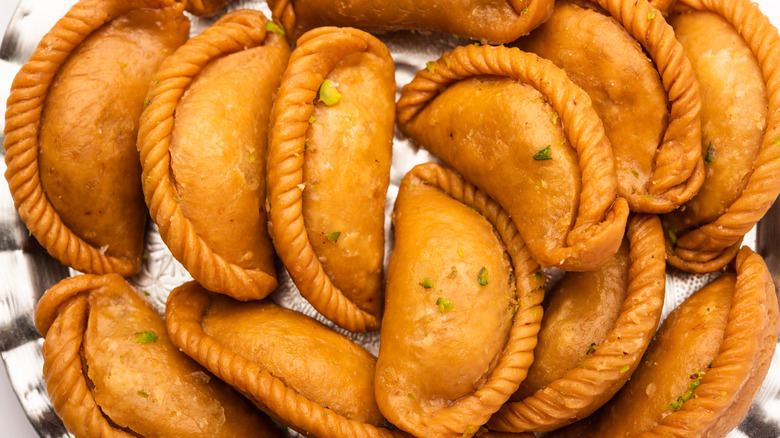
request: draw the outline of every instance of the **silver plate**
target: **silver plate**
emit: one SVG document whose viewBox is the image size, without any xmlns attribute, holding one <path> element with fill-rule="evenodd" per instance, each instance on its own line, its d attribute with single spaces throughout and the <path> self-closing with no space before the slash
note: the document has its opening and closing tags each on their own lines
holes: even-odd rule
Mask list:
<svg viewBox="0 0 780 438">
<path fill-rule="evenodd" d="M 41 339 L 33 323 L 34 305 L 46 289 L 64 277 L 77 274 L 52 259 L 29 234 L 15 210 L 9 190 L 0 190 L 0 279 L 0 355 L 5 362 L 11 383 L 22 407 L 33 426 L 42 437 L 66 437 L 70 436 L 53 410 L 42 377 Z M 21 0 L 12 18 L 0 48 L 0 98 L 3 102 L 7 97 L 13 77 L 32 52 L 40 39 L 69 8 L 75 0 Z M 379 36 L 390 48 L 396 62 L 396 78 L 399 88 L 410 81 L 416 72 L 425 67 L 425 62 L 437 58 L 444 52 L 467 41 L 436 33 L 419 33 L 399 32 Z M 160 238 L 155 226 L 151 224 L 147 233 L 145 252 L 148 256 L 142 271 L 129 280 L 139 289 L 149 292 L 156 307 L 161 311 L 170 290 L 191 278 L 179 263 L 174 260 Z M 780 438 L 780 352 L 776 351 L 768 376 L 742 424 L 728 437 Z M 780 278 L 780 202 L 778 202 L 756 228 L 746 237 L 745 242 L 764 256 L 777 285 Z M 389 218 L 401 178 L 416 164 L 436 160 L 426 152 L 418 149 L 396 130 L 391 180 L 386 207 L 387 256 L 390 252 L 391 235 Z M 270 297 L 276 302 L 314 317 L 352 338 L 376 354 L 379 343 L 379 333 L 353 334 L 337 328 L 318 314 L 298 293 L 282 267 L 279 271 L 280 288 Z M 694 276 L 670 269 L 667 275 L 667 289 L 664 317 L 693 291 L 711 280 L 712 275 Z M 229 9 L 247 8 L 259 9 L 270 16 L 266 3 L 255 1 L 233 1 Z M 193 18 L 192 34 L 198 33 L 215 20 Z M 780 10 L 768 0 L 761 0 L 773 14 L 774 23 L 780 22 Z M 0 171 L 5 172 L 5 161 L 0 159 Z"/>
</svg>

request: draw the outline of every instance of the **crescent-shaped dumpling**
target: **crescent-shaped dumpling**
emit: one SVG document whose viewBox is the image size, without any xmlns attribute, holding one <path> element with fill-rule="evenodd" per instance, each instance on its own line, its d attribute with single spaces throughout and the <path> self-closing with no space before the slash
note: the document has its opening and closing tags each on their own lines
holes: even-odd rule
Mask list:
<svg viewBox="0 0 780 438">
<path fill-rule="evenodd" d="M 589 415 L 610 399 L 628 380 L 636 368 L 658 325 L 663 306 L 665 289 L 665 253 L 663 229 L 657 216 L 638 215 L 631 218 L 623 245 L 612 259 L 595 271 L 568 273 L 550 292 L 531 367 L 526 378 L 512 398 L 488 423 L 488 428 L 505 431 L 547 431 L 562 427 Z"/>
<path fill-rule="evenodd" d="M 728 272 L 695 293 L 672 312 L 662 325 L 631 379 L 613 399 L 592 416 L 551 436 L 580 437 L 632 437 L 636 436 L 653 437 L 686 436 L 723 437 L 742 420 L 768 371 L 778 338 L 778 303 L 774 285 L 764 260 L 745 246 L 736 257 L 736 274 Z"/>
<path fill-rule="evenodd" d="M 234 437 L 260 433 L 270 437 L 282 437 L 270 420 L 243 397 L 209 373 L 171 344 L 161 317 L 125 280 L 113 273 L 104 276 L 86 275 L 66 279 L 49 289 L 40 300 L 35 313 L 36 326 L 45 339 L 43 346 L 44 367 L 43 372 L 55 411 L 62 419 L 67 429 L 78 437 Z"/>
<path fill-rule="evenodd" d="M 6 176 L 17 210 L 30 231 L 54 258 L 78 271 L 96 273 L 115 272 L 125 277 L 140 270 L 146 214 L 141 190 L 136 138 L 145 94 L 152 76 L 163 59 L 187 39 L 190 23 L 182 14 L 181 4 L 164 0 L 83 0 L 75 5 L 43 38 L 29 60 L 14 79 L 5 116 Z"/>
<path fill-rule="evenodd" d="M 701 140 L 699 114 L 701 101 L 691 67 L 672 31 L 659 12 L 650 7 L 645 0 L 632 2 L 629 11 L 623 10 L 625 1 L 602 0 L 600 4 L 610 16 L 600 12 L 596 5 L 585 6 L 575 2 L 559 1 L 551 18 L 527 37 L 515 42 L 520 49 L 533 52 L 552 61 L 567 72 L 568 77 L 590 95 L 595 110 L 601 119 L 613 150 L 617 167 L 618 193 L 628 201 L 632 211 L 651 213 L 668 213 L 696 195 L 704 179 L 704 163 L 699 152 Z"/>
<path fill-rule="evenodd" d="M 271 109 L 289 53 L 286 40 L 265 30 L 266 18 L 257 10 L 240 10 L 225 15 L 204 32 L 190 40 L 166 60 L 156 74 L 141 121 L 138 143 L 143 169 L 143 188 L 152 218 L 159 228 L 162 239 L 195 280 L 208 289 L 243 300 L 264 298 L 277 287 L 274 263 L 275 253 L 268 233 L 265 207 L 266 187 L 265 172 L 268 130 Z"/>
<path fill-rule="evenodd" d="M 360 346 L 306 315 L 280 307 L 268 301 L 239 302 L 225 296 L 209 293 L 193 281 L 173 290 L 169 296 L 166 307 L 167 326 L 173 343 L 229 384 L 250 398 L 256 405 L 292 428 L 309 436 L 341 438 L 357 437 L 390 437 L 397 434 L 380 426 L 384 421 L 375 401 L 374 388 L 375 358 Z"/>
<path fill-rule="evenodd" d="M 603 128 L 587 94 L 569 80 L 564 72 L 548 61 L 514 48 L 471 45 L 457 48 L 418 73 L 413 81 L 405 86 L 397 106 L 399 124 L 403 132 L 456 170 L 499 203 L 511 216 L 535 260 L 544 266 L 553 266 L 572 271 L 592 270 L 606 262 L 617 250 L 622 239 L 628 214 L 626 199 L 618 197 L 614 158 Z"/>
<path fill-rule="evenodd" d="M 431 163 L 414 167 L 402 180 L 393 215 L 395 242 L 388 269 L 388 281 L 375 383 L 378 407 L 392 424 L 419 437 L 470 437 L 502 406 L 523 379 L 533 359 L 532 350 L 541 321 L 544 278 L 539 266 L 530 257 L 513 223 L 501 207 L 454 172 Z"/>
<path fill-rule="evenodd" d="M 472 0 L 441 1 L 433 0 L 387 0 L 380 2 L 369 0 L 267 0 L 274 16 L 279 17 L 285 28 L 295 36 L 307 30 L 322 26 L 348 26 L 380 30 L 414 29 L 419 30 L 436 30 L 491 43 L 508 43 L 526 34 L 546 20 L 552 12 L 553 0 L 492 0 L 488 1 Z"/>
<path fill-rule="evenodd" d="M 725 266 L 737 252 L 743 237 L 768 211 L 780 192 L 780 79 L 777 69 L 780 64 L 780 38 L 777 30 L 752 2 L 745 0 L 722 0 L 703 2 L 688 0 L 680 2 L 670 20 L 699 81 L 702 98 L 702 135 L 701 152 L 705 159 L 706 179 L 698 195 L 678 210 L 662 217 L 668 230 L 669 261 L 673 266 L 694 273 L 712 272 Z"/>
<path fill-rule="evenodd" d="M 394 123 L 394 63 L 386 46 L 373 36 L 357 29 L 321 28 L 309 32 L 300 38 L 286 70 L 272 114 L 268 164 L 269 214 L 276 250 L 301 294 L 323 315 L 340 326 L 353 332 L 378 329 L 383 297 L 384 224 L 385 199 L 389 183 Z"/>
</svg>

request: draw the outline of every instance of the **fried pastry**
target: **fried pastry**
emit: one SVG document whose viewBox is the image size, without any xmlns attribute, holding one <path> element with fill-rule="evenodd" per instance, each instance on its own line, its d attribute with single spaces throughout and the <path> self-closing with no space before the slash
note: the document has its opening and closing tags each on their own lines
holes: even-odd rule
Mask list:
<svg viewBox="0 0 780 438">
<path fill-rule="evenodd" d="M 192 14 L 199 16 L 212 16 L 218 13 L 225 5 L 232 0 L 185 0 L 185 9 Z"/>
<path fill-rule="evenodd" d="M 498 43 L 508 43 L 526 34 L 549 18 L 553 8 L 553 0 L 492 0 L 487 2 L 474 0 L 443 1 L 427 0 L 394 0 L 379 2 L 368 0 L 267 0 L 275 17 L 280 17 L 281 22 L 293 37 L 299 35 L 304 31 L 321 26 L 348 26 L 378 30 L 396 30 L 401 29 L 432 30 L 450 33 L 485 42 Z"/>
<path fill-rule="evenodd" d="M 403 132 L 456 170 L 499 203 L 512 218 L 535 260 L 544 266 L 555 266 L 565 270 L 579 271 L 592 270 L 609 260 L 620 247 L 629 210 L 625 199 L 616 196 L 617 188 L 614 158 L 603 128 L 587 94 L 569 80 L 564 72 L 548 61 L 514 48 L 471 45 L 457 48 L 418 73 L 413 81 L 404 87 L 397 108 L 399 124 Z"/>
<path fill-rule="evenodd" d="M 381 427 L 382 419 L 374 397 L 375 358 L 360 346 L 309 317 L 266 301 L 242 303 L 217 294 L 211 294 L 193 281 L 171 291 L 166 307 L 167 326 L 173 343 L 229 384 L 235 387 L 272 416 L 307 436 L 328 437 L 389 437 L 397 434 Z"/>
<path fill-rule="evenodd" d="M 383 297 L 384 217 L 385 198 L 389 183 L 394 123 L 394 63 L 387 48 L 375 37 L 357 29 L 321 28 L 309 32 L 300 38 L 286 70 L 272 114 L 268 167 L 269 215 L 276 250 L 301 294 L 323 315 L 340 326 L 352 331 L 365 331 L 378 329 Z"/>
<path fill-rule="evenodd" d="M 270 112 L 289 53 L 286 40 L 265 30 L 266 19 L 259 11 L 239 10 L 223 16 L 214 25 L 190 40 L 166 60 L 156 74 L 141 121 L 138 142 L 143 170 L 142 180 L 146 201 L 163 240 L 196 281 L 208 289 L 243 300 L 263 298 L 277 287 L 274 263 L 274 249 L 267 231 L 265 169 Z"/>
<path fill-rule="evenodd" d="M 693 66 L 702 92 L 702 133 L 701 154 L 705 156 L 707 178 L 698 195 L 680 209 L 663 217 L 668 229 L 669 263 L 676 267 L 694 273 L 712 272 L 725 266 L 736 254 L 743 236 L 759 221 L 772 205 L 780 192 L 780 79 L 777 73 L 780 62 L 780 41 L 777 30 L 752 2 L 745 0 L 689 1 L 679 2 L 680 9 L 669 18 Z"/>
<path fill-rule="evenodd" d="M 534 353 L 534 361 L 529 370 L 528 375 L 512 398 L 488 423 L 488 428 L 506 431 L 549 431 L 569 424 L 589 415 L 610 399 L 628 380 L 636 368 L 658 325 L 663 306 L 665 289 L 665 252 L 663 230 L 658 216 L 636 215 L 629 222 L 627 235 L 617 254 L 597 271 L 568 273 L 550 293 Z"/>
<path fill-rule="evenodd" d="M 29 60 L 15 77 L 7 104 L 4 147 L 6 151 L 6 176 L 17 210 L 31 233 L 54 258 L 79 271 L 94 273 L 117 272 L 125 277 L 140 270 L 146 214 L 140 183 L 140 168 L 135 147 L 138 124 L 148 83 L 162 60 L 186 40 L 190 23 L 182 14 L 181 4 L 165 0 L 83 0 L 75 5 L 43 38 Z"/>
<path fill-rule="evenodd" d="M 626 11 L 623 1 L 603 0 L 598 3 L 607 10 L 596 9 L 594 4 L 558 1 L 550 19 L 527 37 L 519 39 L 516 44 L 520 49 L 536 53 L 564 69 L 571 80 L 584 89 L 592 99 L 594 108 L 601 119 L 613 150 L 617 167 L 618 193 L 628 201 L 632 211 L 652 213 L 668 213 L 696 195 L 704 179 L 704 165 L 700 150 L 701 133 L 699 116 L 701 100 L 691 66 L 673 32 L 661 15 L 644 0 L 633 2 Z"/>
<path fill-rule="evenodd" d="M 228 437 L 256 435 L 282 437 L 269 419 L 229 386 L 214 377 L 170 343 L 162 317 L 124 280 L 113 273 L 102 276 L 88 275 L 65 279 L 47 291 L 38 304 L 35 316 L 36 326 L 45 339 L 43 346 L 44 368 L 43 373 L 54 408 L 69 431 L 78 437 Z"/>
<path fill-rule="evenodd" d="M 385 311 L 382 322 L 381 341 L 375 379 L 377 402 L 382 413 L 397 427 L 420 437 L 471 437 L 510 396 L 525 377 L 533 358 L 532 350 L 541 321 L 544 277 L 538 264 L 532 260 L 509 216 L 498 204 L 454 172 L 429 162 L 414 168 L 402 179 L 393 215 L 395 246 L 389 262 Z"/>
<path fill-rule="evenodd" d="M 593 416 L 564 430 L 560 435 L 570 437 L 606 436 L 623 437 L 643 436 L 651 437 L 684 436 L 723 437 L 740 422 L 746 413 L 768 370 L 778 338 L 778 308 L 775 288 L 768 270 L 762 258 L 745 246 L 736 257 L 736 274 L 728 272 L 695 293 L 671 313 L 658 332 L 632 378 L 614 398 Z"/>
</svg>

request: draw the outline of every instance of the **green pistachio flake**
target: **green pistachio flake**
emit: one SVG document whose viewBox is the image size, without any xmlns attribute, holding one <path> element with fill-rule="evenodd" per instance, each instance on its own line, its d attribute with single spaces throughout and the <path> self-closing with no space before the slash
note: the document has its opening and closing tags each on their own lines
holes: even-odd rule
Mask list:
<svg viewBox="0 0 780 438">
<path fill-rule="evenodd" d="M 151 103 L 151 99 L 147 99 L 146 101 L 145 99 L 144 105 L 144 109 L 148 108 Z"/>
<path fill-rule="evenodd" d="M 689 377 L 693 380 L 688 384 L 688 390 L 674 402 L 670 404 L 670 408 L 675 411 L 677 411 L 682 408 L 683 403 L 695 397 L 695 391 L 701 383 L 702 378 L 705 373 L 697 371 Z"/>
<path fill-rule="evenodd" d="M 449 58 L 444 58 L 445 62 L 446 65 L 448 69 L 451 68 L 451 64 Z M 780 140 L 780 137 L 779 138 Z"/>
<path fill-rule="evenodd" d="M 712 142 L 710 142 L 707 149 L 704 159 L 705 163 L 710 164 L 714 162 L 715 157 Z"/>
<path fill-rule="evenodd" d="M 552 118 L 553 124 L 557 124 L 559 117 L 560 116 L 556 113 L 554 113 Z"/>
<path fill-rule="evenodd" d="M 287 36 L 286 35 L 286 32 L 280 22 L 268 21 L 265 24 L 265 28 L 266 30 L 277 34 L 283 37 Z"/>
<path fill-rule="evenodd" d="M 489 280 L 488 271 L 486 267 L 482 267 L 478 274 L 477 278 L 480 285 L 481 286 L 485 286 L 488 284 Z"/>
<path fill-rule="evenodd" d="M 655 12 L 654 10 L 650 10 L 647 14 L 647 19 L 649 20 L 653 20 L 655 17 Z"/>
<path fill-rule="evenodd" d="M 249 159 L 250 163 L 254 163 L 255 162 L 255 158 L 253 154 L 250 154 Z"/>
<path fill-rule="evenodd" d="M 586 354 L 587 355 L 591 354 L 591 353 L 596 351 L 597 344 L 595 343 L 591 343 L 588 347 Z"/>
<path fill-rule="evenodd" d="M 542 279 L 542 273 L 539 271 L 538 271 L 534 273 L 534 279 L 537 281 L 541 281 Z"/>
<path fill-rule="evenodd" d="M 627 365 L 623 367 L 618 371 L 622 374 L 630 370 L 630 366 Z"/>
<path fill-rule="evenodd" d="M 308 120 L 309 125 L 314 123 L 316 119 L 314 115 L 311 115 Z"/>
<path fill-rule="evenodd" d="M 137 392 L 138 395 L 142 397 L 147 398 L 151 395 L 150 394 L 142 390 L 141 390 Z"/>
<path fill-rule="evenodd" d="M 121 69 L 122 68 L 127 67 L 128 64 L 126 63 L 120 62 L 118 61 L 117 63 Z"/>
<path fill-rule="evenodd" d="M 342 97 L 342 95 L 330 79 L 325 79 L 322 84 L 319 90 L 319 99 L 323 102 L 328 106 L 332 106 L 339 102 Z"/>
<path fill-rule="evenodd" d="M 136 343 L 153 343 L 158 340 L 158 336 L 152 331 L 143 331 L 134 333 Z"/>
<path fill-rule="evenodd" d="M 326 238 L 330 241 L 334 243 L 336 243 L 338 240 L 341 234 L 341 232 L 339 231 L 335 231 L 326 234 Z"/>
<path fill-rule="evenodd" d="M 549 145 L 544 148 L 538 151 L 533 155 L 533 159 L 537 161 L 550 160 L 552 160 L 551 146 Z"/>
<path fill-rule="evenodd" d="M 453 279 L 457 277 L 457 269 L 454 267 L 453 267 L 451 272 L 448 276 L 448 278 Z"/>
<path fill-rule="evenodd" d="M 521 13 L 521 15 L 524 15 L 528 13 L 529 9 L 528 7 L 525 7 Z"/>
<path fill-rule="evenodd" d="M 422 282 L 418 283 L 422 286 L 427 289 L 433 288 L 435 286 L 434 285 L 430 277 L 425 277 Z"/>
<path fill-rule="evenodd" d="M 670 226 L 668 226 L 667 231 L 669 237 L 672 244 L 675 244 L 677 240 L 676 231 L 674 227 Z"/>
<path fill-rule="evenodd" d="M 436 66 L 434 62 L 429 61 L 427 62 L 426 63 L 426 68 L 431 74 L 435 74 L 435 68 Z"/>
<path fill-rule="evenodd" d="M 443 297 L 439 297 L 436 302 L 439 312 L 444 312 L 453 310 L 454 307 L 453 302 Z"/>
<path fill-rule="evenodd" d="M 639 175 L 638 171 L 632 169 L 630 172 L 635 176 L 638 177 Z"/>
<path fill-rule="evenodd" d="M 774 141 L 774 146 L 780 146 L 780 136 L 778 136 Z"/>
<path fill-rule="evenodd" d="M 407 397 L 409 397 L 409 398 L 414 400 L 415 398 L 411 393 L 407 393 Z"/>
<path fill-rule="evenodd" d="M 142 291 L 144 295 L 148 297 L 149 295 L 150 297 L 150 293 L 147 291 Z"/>
</svg>

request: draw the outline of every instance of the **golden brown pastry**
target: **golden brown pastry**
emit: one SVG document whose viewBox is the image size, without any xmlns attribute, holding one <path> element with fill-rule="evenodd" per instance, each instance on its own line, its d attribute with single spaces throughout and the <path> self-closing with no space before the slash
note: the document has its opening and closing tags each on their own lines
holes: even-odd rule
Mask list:
<svg viewBox="0 0 780 438">
<path fill-rule="evenodd" d="M 418 73 L 413 81 L 404 87 L 397 108 L 399 124 L 403 132 L 456 170 L 499 203 L 511 216 L 535 260 L 544 266 L 555 266 L 565 270 L 578 271 L 592 270 L 606 262 L 617 250 L 622 239 L 628 214 L 626 199 L 616 197 L 617 187 L 614 158 L 603 128 L 587 94 L 569 80 L 564 72 L 548 61 L 514 48 L 471 45 L 457 48 Z"/>
<path fill-rule="evenodd" d="M 538 264 L 532 260 L 510 218 L 500 206 L 453 171 L 429 162 L 414 168 L 402 179 L 393 215 L 395 242 L 388 269 L 388 282 L 375 381 L 377 402 L 381 411 L 393 425 L 420 437 L 471 437 L 510 396 L 525 377 L 533 358 L 532 350 L 541 321 L 544 277 Z"/>
<path fill-rule="evenodd" d="M 596 9 L 594 4 L 558 1 L 551 18 L 527 37 L 516 41 L 521 50 L 530 51 L 550 60 L 566 71 L 568 76 L 588 93 L 612 146 L 617 166 L 618 193 L 628 201 L 632 211 L 652 213 L 668 213 L 695 196 L 704 180 L 704 165 L 700 150 L 700 114 L 701 100 L 691 66 L 673 32 L 662 16 L 644 0 L 630 2 L 629 10 L 624 10 L 625 1 L 603 0 L 598 3 L 607 10 Z"/>
<path fill-rule="evenodd" d="M 102 276 L 88 275 L 65 279 L 47 291 L 38 304 L 35 316 L 36 326 L 45 339 L 43 346 L 44 368 L 43 373 L 55 411 L 62 419 L 67 429 L 78 437 L 196 437 L 281 436 L 269 419 L 239 394 L 210 374 L 171 344 L 161 317 L 125 280 L 113 273 Z"/>
<path fill-rule="evenodd" d="M 569 424 L 590 414 L 610 399 L 628 380 L 636 368 L 658 325 L 663 306 L 665 289 L 665 254 L 663 230 L 658 216 L 636 215 L 629 222 L 627 236 L 617 254 L 597 271 L 568 273 L 550 293 L 534 353 L 534 361 L 519 389 L 502 409 L 491 418 L 488 428 L 506 431 L 549 431 Z"/>
<path fill-rule="evenodd" d="M 269 7 L 293 37 L 307 30 L 322 26 L 349 26 L 379 30 L 415 29 L 441 31 L 490 43 L 508 43 L 526 34 L 546 20 L 552 12 L 553 0 L 496 0 L 486 1 L 468 0 L 446 1 L 424 0 L 392 0 L 380 2 L 369 0 L 350 0 L 346 1 L 324 0 L 268 0 Z"/>
<path fill-rule="evenodd" d="M 191 275 L 207 289 L 243 300 L 264 298 L 277 287 L 274 265 L 274 250 L 268 233 L 265 206 L 266 187 L 265 172 L 268 130 L 271 109 L 289 53 L 286 40 L 265 30 L 266 19 L 259 11 L 239 10 L 223 16 L 211 27 L 189 41 L 166 60 L 156 74 L 141 121 L 138 142 L 143 170 L 143 188 L 152 218 L 158 225 L 162 239 Z"/>
<path fill-rule="evenodd" d="M 391 437 L 399 434 L 378 426 L 384 423 L 374 397 L 374 357 L 348 338 L 333 331 L 315 320 L 295 311 L 280 307 L 268 301 L 242 303 L 220 295 L 209 293 L 194 281 L 173 290 L 169 296 L 166 308 L 167 327 L 173 343 L 229 384 L 235 387 L 272 416 L 307 436 L 328 437 Z"/>
<path fill-rule="evenodd" d="M 384 209 L 390 171 L 394 122 L 394 63 L 387 48 L 375 37 L 357 29 L 321 28 L 309 32 L 300 38 L 286 70 L 272 114 L 268 168 L 269 214 L 276 250 L 301 294 L 323 315 L 340 326 L 352 331 L 367 331 L 378 329 L 383 297 Z"/>
<path fill-rule="evenodd" d="M 218 13 L 225 5 L 232 0 L 184 0 L 185 8 L 187 11 L 199 16 L 212 16 Z"/>
<path fill-rule="evenodd" d="M 141 171 L 135 146 L 139 118 L 149 81 L 162 60 L 186 40 L 190 26 L 177 2 L 163 0 L 83 0 L 75 5 L 44 37 L 14 80 L 7 106 L 4 144 L 7 169 L 5 174 L 19 214 L 31 232 L 54 258 L 79 271 L 95 273 L 115 272 L 125 277 L 140 270 L 146 214 L 139 181 Z"/>
<path fill-rule="evenodd" d="M 725 266 L 735 255 L 743 237 L 766 213 L 780 193 L 780 79 L 777 73 L 780 60 L 780 41 L 777 30 L 752 2 L 745 0 L 680 1 L 680 14 L 673 14 L 670 20 L 693 66 L 702 93 L 702 134 L 701 153 L 705 157 L 707 178 L 698 195 L 678 210 L 663 217 L 668 229 L 669 263 L 678 268 L 695 273 L 712 272 Z"/>
<path fill-rule="evenodd" d="M 669 315 L 656 335 L 632 378 L 614 398 L 593 416 L 564 430 L 561 436 L 582 437 L 634 437 L 661 437 L 678 436 L 723 437 L 740 422 L 746 413 L 768 370 L 778 337 L 778 303 L 772 279 L 762 258 L 746 247 L 739 252 L 736 261 L 736 274 L 728 272 L 695 293 Z"/>
</svg>

